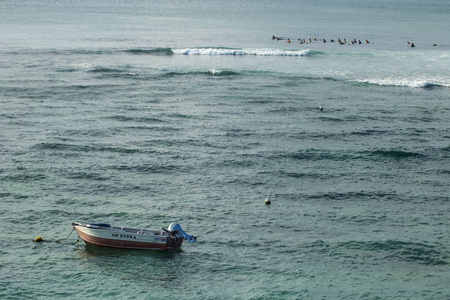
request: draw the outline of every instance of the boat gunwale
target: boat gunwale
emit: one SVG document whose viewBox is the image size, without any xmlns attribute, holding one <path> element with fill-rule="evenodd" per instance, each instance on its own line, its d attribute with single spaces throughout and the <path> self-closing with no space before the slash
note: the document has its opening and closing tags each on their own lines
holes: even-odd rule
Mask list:
<svg viewBox="0 0 450 300">
<path fill-rule="evenodd" d="M 126 227 L 111 226 L 107 224 L 109 226 L 97 225 L 99 224 L 81 223 L 74 223 L 72 224 L 75 228 L 77 226 L 92 230 L 95 230 L 106 231 L 124 233 L 131 234 L 135 234 L 151 236 L 169 237 L 170 235 L 169 233 L 163 230 L 153 230 L 136 228 Z"/>
</svg>

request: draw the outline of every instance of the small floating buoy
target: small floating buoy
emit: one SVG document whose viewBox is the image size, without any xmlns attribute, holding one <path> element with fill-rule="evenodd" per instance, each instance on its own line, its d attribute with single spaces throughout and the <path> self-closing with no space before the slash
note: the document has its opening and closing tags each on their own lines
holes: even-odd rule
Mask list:
<svg viewBox="0 0 450 300">
<path fill-rule="evenodd" d="M 264 203 L 267 205 L 270 205 L 271 203 L 270 199 L 266 198 L 268 199 L 265 199 Z"/>
<path fill-rule="evenodd" d="M 35 242 L 43 242 L 43 239 L 41 237 L 37 237 L 32 241 Z"/>
<path fill-rule="evenodd" d="M 323 111 L 323 107 L 321 106 L 317 109 L 319 109 L 319 111 Z"/>
</svg>

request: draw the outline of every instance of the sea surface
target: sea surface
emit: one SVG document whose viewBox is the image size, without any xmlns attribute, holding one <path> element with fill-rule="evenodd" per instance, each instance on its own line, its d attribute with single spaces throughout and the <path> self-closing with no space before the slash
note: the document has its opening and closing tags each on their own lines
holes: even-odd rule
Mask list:
<svg viewBox="0 0 450 300">
<path fill-rule="evenodd" d="M 323 0 L 311 1 L 121 0 L 0 0 L 0 299 L 450 299 L 450 2 L 446 0 Z M 156 230 L 178 221 L 186 232 L 198 237 L 198 243 L 185 242 L 180 250 L 165 252 L 110 249 L 86 246 L 74 233 L 62 242 L 74 222 L 84 221 Z M 32 242 L 38 235 L 44 239 L 43 243 Z M 268 197 L 272 205 L 263 204 Z"/>
</svg>

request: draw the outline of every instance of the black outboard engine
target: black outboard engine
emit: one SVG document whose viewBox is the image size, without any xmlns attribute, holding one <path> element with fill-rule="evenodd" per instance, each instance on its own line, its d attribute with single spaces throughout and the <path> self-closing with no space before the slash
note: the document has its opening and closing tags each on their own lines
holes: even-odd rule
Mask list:
<svg viewBox="0 0 450 300">
<path fill-rule="evenodd" d="M 177 223 L 174 222 L 169 225 L 168 230 L 169 231 L 171 235 L 182 237 L 186 240 L 190 242 L 197 242 L 196 237 L 186 234 L 178 223 Z"/>
</svg>

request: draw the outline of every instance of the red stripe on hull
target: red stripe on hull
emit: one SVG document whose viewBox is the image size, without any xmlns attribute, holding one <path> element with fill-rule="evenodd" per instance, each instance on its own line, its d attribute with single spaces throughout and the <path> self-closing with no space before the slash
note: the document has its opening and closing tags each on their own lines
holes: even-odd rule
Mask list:
<svg viewBox="0 0 450 300">
<path fill-rule="evenodd" d="M 183 238 L 177 238 L 174 240 L 168 238 L 165 244 L 145 242 L 131 241 L 111 239 L 93 236 L 85 233 L 75 227 L 76 230 L 80 238 L 88 245 L 110 247 L 114 248 L 131 249 L 159 250 L 170 250 L 178 248 L 182 245 Z"/>
</svg>

